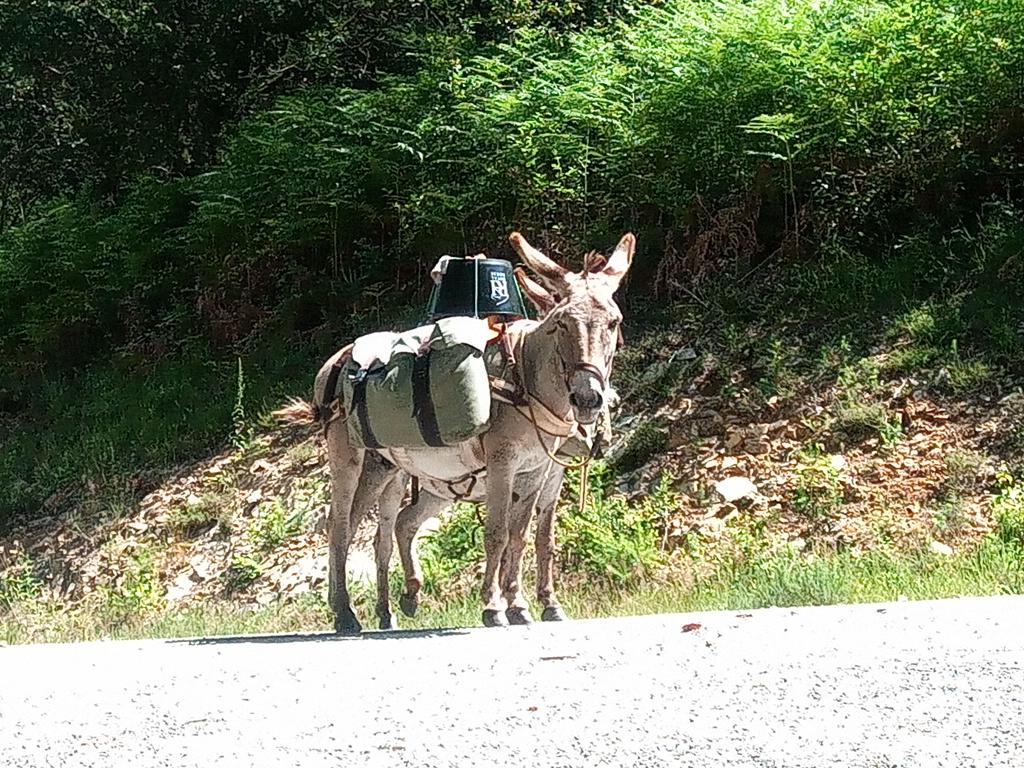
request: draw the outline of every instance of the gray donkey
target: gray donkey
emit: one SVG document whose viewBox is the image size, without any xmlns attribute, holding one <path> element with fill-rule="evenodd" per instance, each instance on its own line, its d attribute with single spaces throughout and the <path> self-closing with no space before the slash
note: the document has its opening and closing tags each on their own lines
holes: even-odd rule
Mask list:
<svg viewBox="0 0 1024 768">
<path fill-rule="evenodd" d="M 618 345 L 621 312 L 612 297 L 631 264 L 635 249 L 635 236 L 626 234 L 608 259 L 592 255 L 580 273 L 568 271 L 531 246 L 518 232 L 509 239 L 525 263 L 538 275 L 541 285 L 520 277 L 530 297 L 542 309 L 543 321 L 515 324 L 520 327 L 508 349 L 506 365 L 516 391 L 513 397 L 494 398 L 489 429 L 480 437 L 453 447 L 366 450 L 352 444 L 343 422 L 330 419 L 321 382 L 344 349 L 326 362 L 317 378 L 313 403 L 297 402 L 277 413 L 284 419 L 323 422 L 332 482 L 331 512 L 329 518 L 329 599 L 338 633 L 358 633 L 362 629 L 352 609 L 347 586 L 346 561 L 352 531 L 376 503 L 380 519 L 377 537 L 378 615 L 382 628 L 393 625 L 387 599 L 387 563 L 390 559 L 392 531 L 409 476 L 418 477 L 426 492 L 398 520 L 398 537 L 407 579 L 402 610 L 413 611 L 421 577 L 410 546 L 419 524 L 457 498 L 486 500 L 487 513 L 484 524 L 485 567 L 483 623 L 487 626 L 531 623 L 529 608 L 520 586 L 526 532 L 534 510 L 539 509 L 537 540 L 538 592 L 543 621 L 565 618 L 554 591 L 554 510 L 565 472 L 552 455 L 567 437 L 598 420 L 604 406 L 613 359 Z M 486 473 L 486 490 L 472 488 L 474 478 Z"/>
</svg>

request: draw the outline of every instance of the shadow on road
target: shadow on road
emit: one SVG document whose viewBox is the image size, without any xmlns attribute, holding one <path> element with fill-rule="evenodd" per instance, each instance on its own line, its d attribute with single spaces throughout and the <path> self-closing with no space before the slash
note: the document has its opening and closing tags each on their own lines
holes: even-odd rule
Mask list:
<svg viewBox="0 0 1024 768">
<path fill-rule="evenodd" d="M 329 632 L 264 635 L 234 635 L 213 637 L 168 639 L 164 642 L 173 645 L 193 645 L 272 644 L 303 642 L 321 642 L 375 640 L 395 640 L 432 637 L 448 637 L 469 634 L 470 630 L 465 628 L 441 628 L 437 629 L 420 629 L 381 631 L 365 631 L 359 635 L 346 635 Z"/>
</svg>

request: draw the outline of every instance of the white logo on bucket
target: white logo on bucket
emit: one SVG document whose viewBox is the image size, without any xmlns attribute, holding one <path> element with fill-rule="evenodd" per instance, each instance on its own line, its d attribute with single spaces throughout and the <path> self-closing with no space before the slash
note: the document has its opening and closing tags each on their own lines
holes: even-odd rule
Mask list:
<svg viewBox="0 0 1024 768">
<path fill-rule="evenodd" d="M 499 306 L 508 302 L 510 298 L 509 289 L 507 281 L 507 275 L 501 271 L 489 271 L 490 291 L 490 298 Z"/>
</svg>

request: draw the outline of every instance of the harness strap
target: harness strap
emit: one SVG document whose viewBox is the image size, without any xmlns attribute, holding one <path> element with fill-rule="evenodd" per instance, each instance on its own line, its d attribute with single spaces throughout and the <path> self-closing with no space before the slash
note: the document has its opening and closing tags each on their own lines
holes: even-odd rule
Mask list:
<svg viewBox="0 0 1024 768">
<path fill-rule="evenodd" d="M 342 370 L 348 359 L 343 354 L 331 367 L 326 382 L 323 396 L 324 398 L 322 405 L 327 406 L 337 399 L 337 386 L 339 377 Z"/>
<path fill-rule="evenodd" d="M 414 359 L 412 374 L 413 398 L 413 415 L 416 420 L 421 435 L 428 446 L 444 448 L 445 444 L 441 437 L 434 403 L 431 396 L 430 377 L 430 353 L 429 349 Z"/>
<path fill-rule="evenodd" d="M 362 439 L 367 448 L 378 449 L 383 447 L 378 441 L 370 424 L 366 397 L 367 381 L 366 371 L 360 371 L 353 383 L 352 406 L 358 420 Z"/>
</svg>

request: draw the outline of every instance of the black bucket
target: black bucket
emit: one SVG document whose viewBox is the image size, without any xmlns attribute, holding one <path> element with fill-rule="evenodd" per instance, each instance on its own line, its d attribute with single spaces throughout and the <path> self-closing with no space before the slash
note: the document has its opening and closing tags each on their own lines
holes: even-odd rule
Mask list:
<svg viewBox="0 0 1024 768">
<path fill-rule="evenodd" d="M 510 262 L 500 259 L 472 259 L 450 258 L 438 284 L 434 287 L 428 306 L 429 321 L 452 316 L 488 317 L 496 316 L 510 321 L 527 317 L 525 305 Z"/>
</svg>

